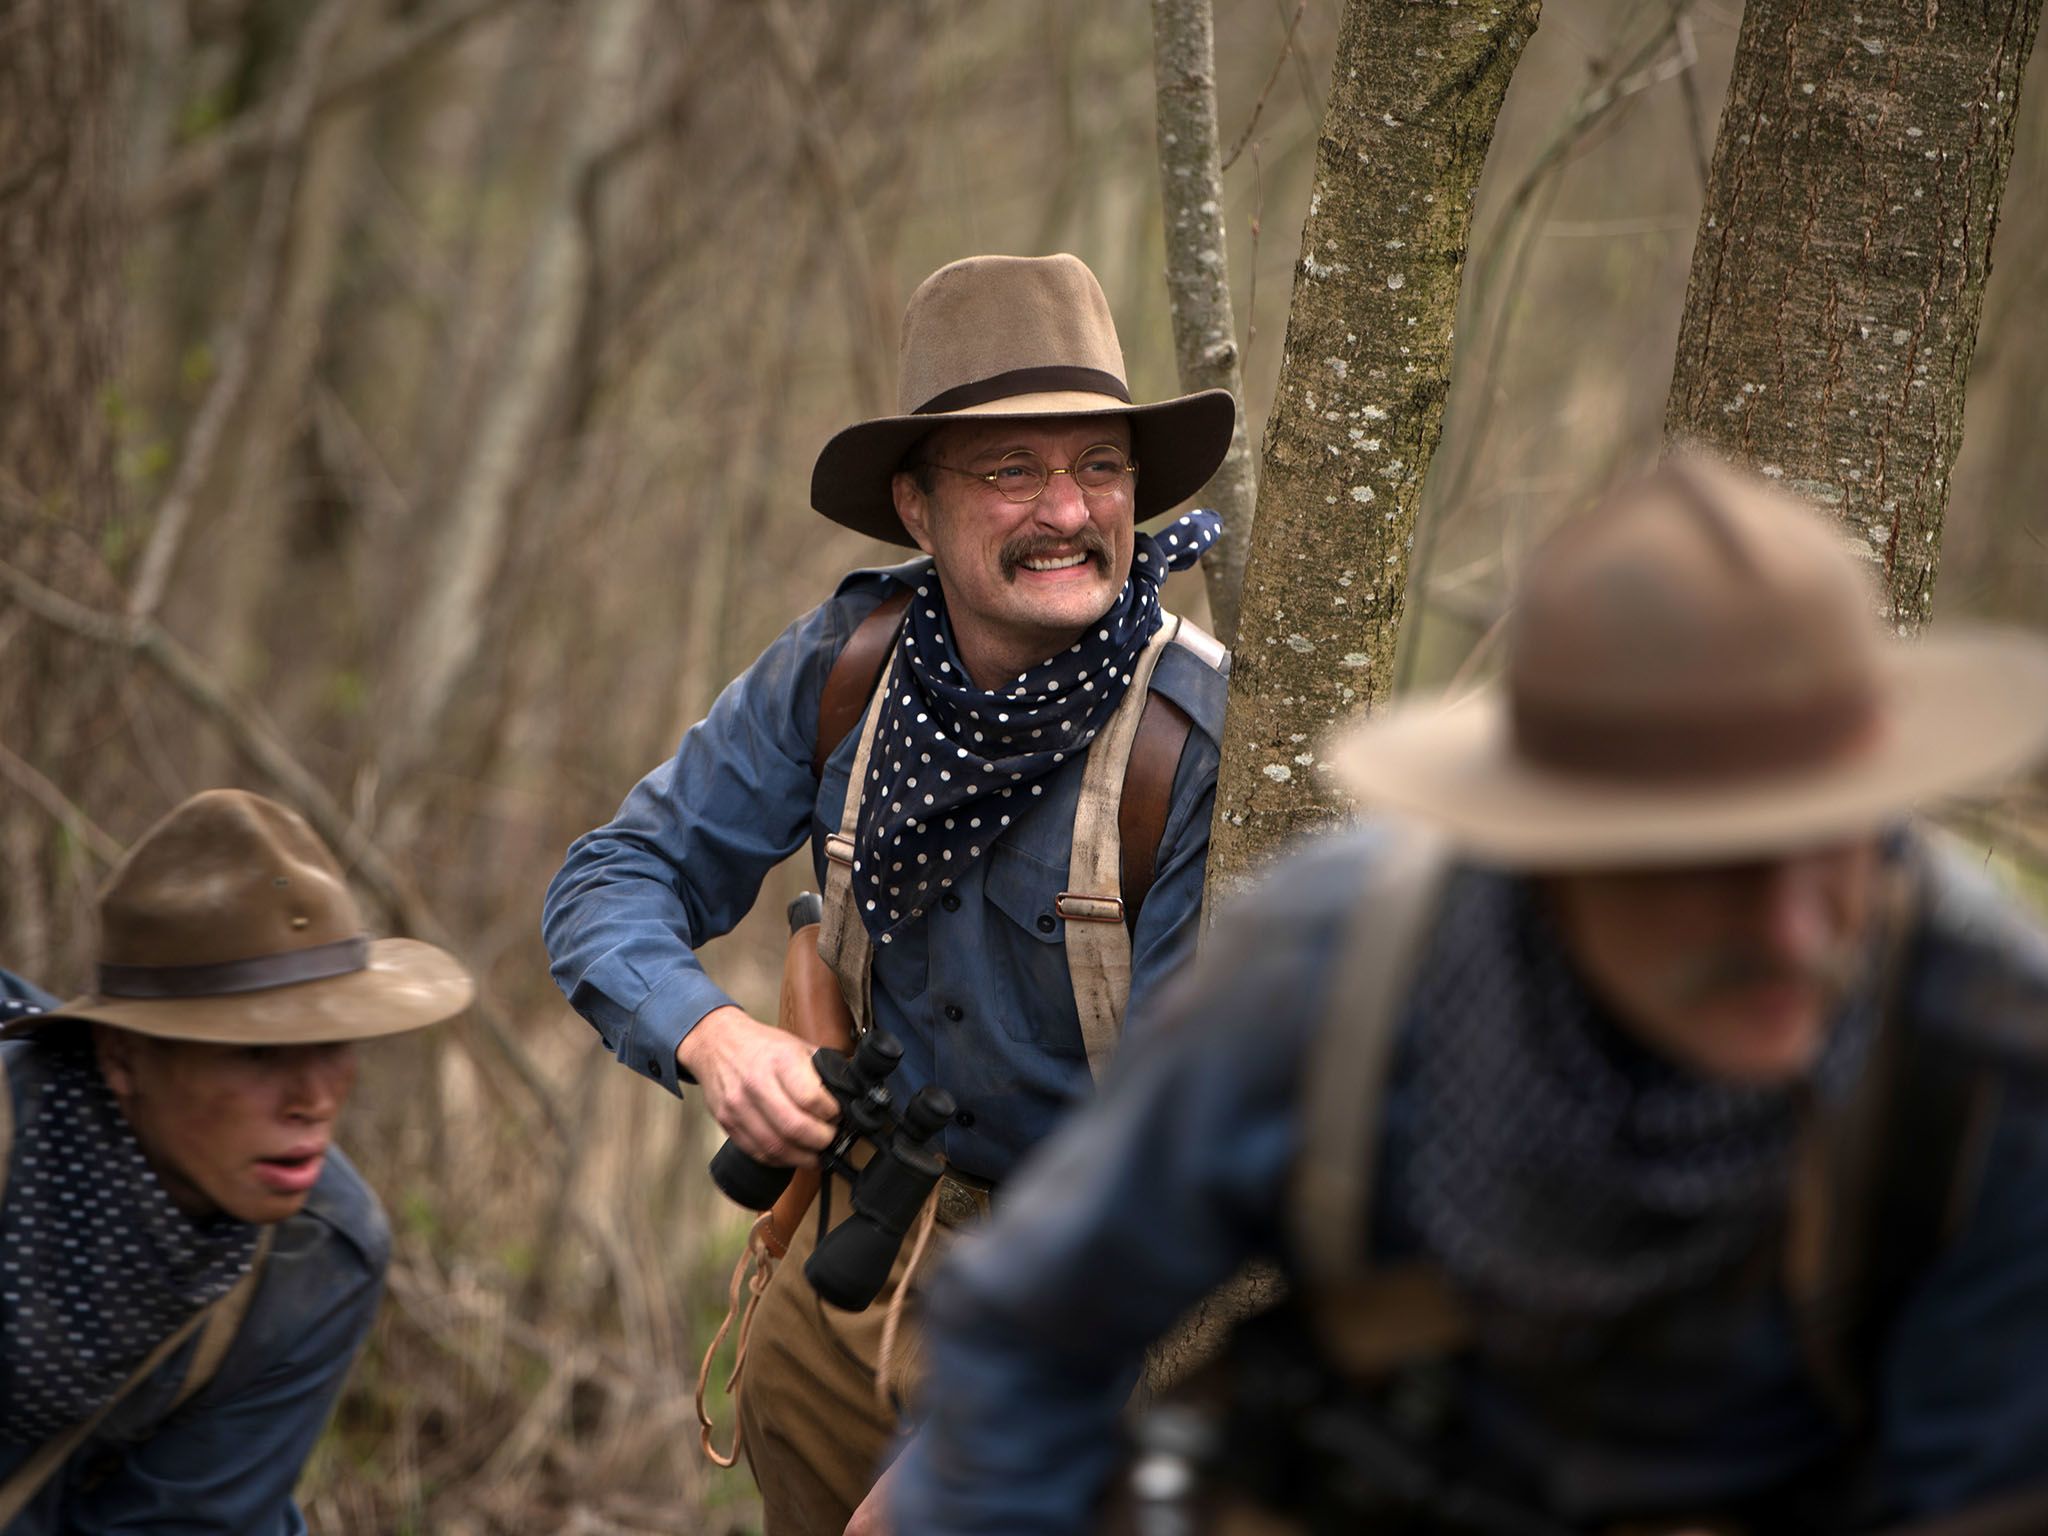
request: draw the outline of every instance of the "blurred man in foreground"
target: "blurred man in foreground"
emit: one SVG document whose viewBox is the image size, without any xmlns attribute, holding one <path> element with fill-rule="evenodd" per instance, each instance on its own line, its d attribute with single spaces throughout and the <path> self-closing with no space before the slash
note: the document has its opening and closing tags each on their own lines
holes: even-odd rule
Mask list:
<svg viewBox="0 0 2048 1536">
<path fill-rule="evenodd" d="M 953 1101 L 929 1146 L 947 1165 L 925 1217 L 948 1230 L 977 1218 L 1012 1167 L 1093 1084 L 1130 1001 L 1139 1002 L 1192 949 L 1203 885 L 1224 694 L 1221 648 L 1160 608 L 1159 584 L 1214 541 L 1214 514 L 1187 514 L 1152 536 L 1135 528 L 1200 490 L 1228 450 L 1235 408 L 1224 391 L 1133 405 L 1107 300 L 1079 259 L 985 256 L 951 263 L 919 285 L 903 321 L 899 415 L 852 425 L 829 441 L 813 469 L 812 505 L 828 518 L 928 558 L 854 575 L 769 647 L 627 798 L 614 821 L 578 840 L 549 890 L 542 923 L 558 984 L 623 1062 L 672 1091 L 693 1080 L 734 1147 L 767 1165 L 815 1166 L 840 1117 L 803 1038 L 751 1018 L 705 974 L 695 947 L 727 931 L 751 908 L 767 870 L 808 843 L 825 898 L 820 941 L 852 1019 L 901 1045 L 895 1095 L 942 1089 Z M 810 1278 L 815 1224 L 801 1219 L 742 1335 L 739 1422 L 772 1536 L 835 1536 L 858 1512 L 897 1430 L 898 1375 L 917 1329 L 895 1323 L 925 1240 L 903 1243 L 895 1271 L 865 1311 L 826 1306 Z M 832 1178 L 820 1203 L 847 1212 L 845 1180 Z"/>
<path fill-rule="evenodd" d="M 432 1024 L 468 1006 L 472 984 L 453 958 L 423 943 L 368 939 L 334 858 L 297 814 L 243 791 L 212 791 L 188 799 L 135 843 L 102 892 L 98 989 L 63 1005 L 8 977 L 0 987 L 0 1354 L 0 1528 L 15 1536 L 108 1531 L 218 1531 L 281 1536 L 306 1530 L 290 1494 L 374 1316 L 390 1242 L 378 1203 L 331 1139 L 355 1078 L 353 1041 Z"/>
<path fill-rule="evenodd" d="M 2015 1495 L 2048 1476 L 2048 949 L 2041 925 L 1902 819 L 1915 804 L 1992 784 L 2038 756 L 2048 735 L 2048 647 L 1977 635 L 1888 644 L 1855 560 L 1815 514 L 1724 468 L 1678 462 L 1559 529 L 1525 573 L 1503 686 L 1472 701 L 1401 708 L 1342 739 L 1334 765 L 1364 798 L 1412 817 L 1321 842 L 1288 861 L 1218 932 L 1103 1102 L 1067 1128 L 934 1288 L 926 1432 L 901 1469 L 896 1516 L 909 1536 L 1082 1530 L 1113 1480 L 1119 1413 L 1145 1342 L 1249 1255 L 1278 1256 L 1294 1299 L 1240 1329 L 1203 1405 L 1154 1411 L 1130 1490 L 1158 1531 L 1200 1507 L 1224 1531 L 1257 1507 L 1264 1529 L 1488 1533 L 1865 1531 Z M 2043 1506 L 1988 1530 L 2048 1530 Z"/>
</svg>

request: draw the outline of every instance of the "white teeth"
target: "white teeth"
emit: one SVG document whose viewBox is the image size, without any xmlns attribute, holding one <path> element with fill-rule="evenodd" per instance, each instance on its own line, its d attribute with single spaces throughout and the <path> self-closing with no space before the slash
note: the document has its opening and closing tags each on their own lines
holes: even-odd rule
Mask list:
<svg viewBox="0 0 2048 1536">
<path fill-rule="evenodd" d="M 1029 569 L 1036 571 L 1050 571 L 1074 567 L 1085 562 L 1088 557 L 1085 553 L 1077 553 L 1067 557 L 1044 560 L 1026 560 L 1022 563 Z"/>
</svg>

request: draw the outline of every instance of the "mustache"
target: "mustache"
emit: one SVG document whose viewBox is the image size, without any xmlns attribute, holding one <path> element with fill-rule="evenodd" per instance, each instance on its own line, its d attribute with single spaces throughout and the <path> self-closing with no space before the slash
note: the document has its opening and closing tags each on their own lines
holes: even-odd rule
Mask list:
<svg viewBox="0 0 2048 1536">
<path fill-rule="evenodd" d="M 1790 962 L 1744 950 L 1725 950 L 1695 960 L 1670 979 L 1669 988 L 1672 1001 L 1679 1006 L 1694 1006 L 1726 992 L 1757 985 L 1798 984 L 1811 985 L 1831 1001 L 1846 995 L 1860 974 L 1861 947 L 1846 945 L 1806 962 Z"/>
<path fill-rule="evenodd" d="M 1092 523 L 1087 523 L 1067 538 L 1038 533 L 1021 534 L 1004 544 L 1000 552 L 1001 569 L 1005 579 L 1010 578 L 1026 560 L 1072 553 L 1078 550 L 1106 568 L 1108 555 L 1108 541 Z"/>
</svg>

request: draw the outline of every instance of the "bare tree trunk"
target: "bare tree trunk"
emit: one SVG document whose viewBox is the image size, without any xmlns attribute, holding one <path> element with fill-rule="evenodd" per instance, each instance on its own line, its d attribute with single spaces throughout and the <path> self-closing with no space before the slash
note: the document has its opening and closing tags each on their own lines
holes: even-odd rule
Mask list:
<svg viewBox="0 0 2048 1536">
<path fill-rule="evenodd" d="M 277 604 L 271 581 L 290 564 L 287 552 L 298 514 L 293 469 L 311 422 L 315 371 L 340 269 L 370 118 L 370 105 L 362 101 L 320 115 L 306 126 L 298 182 L 273 297 L 274 314 L 232 434 L 235 447 L 210 480 L 223 508 L 214 545 L 220 550 L 203 583 L 181 605 L 192 618 L 187 632 L 206 637 L 198 644 L 237 685 L 248 686 L 262 677 L 270 656 L 263 618 Z M 334 49 L 345 58 L 373 33 L 386 7 L 383 0 L 358 5 L 341 27 Z M 277 688 L 271 698 L 320 689 L 328 680 L 326 672 L 309 668 L 295 689 Z"/>
<path fill-rule="evenodd" d="M 1424 477 L 1441 432 L 1455 315 L 1475 190 L 1510 76 L 1538 21 L 1539 0 L 1486 8 L 1409 0 L 1351 0 L 1343 18 L 1260 480 L 1258 517 L 1241 608 L 1209 866 L 1210 909 L 1252 875 L 1256 862 L 1284 841 L 1340 814 L 1323 785 L 1316 740 L 1333 722 L 1388 696 L 1405 598 L 1406 569 Z"/>
<path fill-rule="evenodd" d="M 1153 0 L 1158 149 L 1163 197 L 1166 262 L 1180 384 L 1184 392 L 1223 387 L 1240 402 L 1228 455 L 1207 489 L 1206 499 L 1223 517 L 1223 533 L 1202 564 L 1213 624 L 1226 645 L 1234 639 L 1256 499 L 1256 468 L 1250 450 L 1229 277 L 1218 132 L 1212 0 Z"/>
<path fill-rule="evenodd" d="M 389 782 L 398 787 L 430 753 L 459 683 L 480 651 L 489 589 L 507 540 L 507 523 L 548 423 L 576 341 L 588 292 L 586 267 L 593 258 L 578 207 L 586 169 L 605 149 L 634 99 L 629 88 L 649 7 L 645 0 L 598 8 L 591 16 L 572 131 L 525 275 L 515 324 L 456 484 L 419 611 L 396 670 L 407 690 L 392 730 Z M 402 834 L 407 815 L 393 817 Z"/>
<path fill-rule="evenodd" d="M 2039 23 L 2041 0 L 1988 0 L 1980 5 L 1842 6 L 1815 0 L 1748 0 L 1690 276 L 1666 433 L 1714 447 L 1832 508 L 1881 569 L 1888 619 L 1907 630 L 1929 618 L 1950 470 L 1961 441 L 1964 390 L 2012 144 L 2019 84 Z"/>
<path fill-rule="evenodd" d="M 0 6 L 0 409 L 0 556 L 46 580 L 75 569 L 98 575 L 98 553 L 119 509 L 108 406 L 118 348 L 118 245 L 113 184 L 119 140 L 112 123 L 117 39 L 110 8 L 100 0 L 17 0 Z M 0 737 L 11 751 L 73 798 L 111 771 L 107 756 L 94 753 L 96 719 L 112 701 L 121 667 L 79 642 L 30 623 L 23 611 L 0 597 Z M 59 988 L 75 977 L 89 942 L 63 911 L 97 875 L 30 797 L 9 789 L 0 798 L 0 950 L 6 964 Z"/>
</svg>

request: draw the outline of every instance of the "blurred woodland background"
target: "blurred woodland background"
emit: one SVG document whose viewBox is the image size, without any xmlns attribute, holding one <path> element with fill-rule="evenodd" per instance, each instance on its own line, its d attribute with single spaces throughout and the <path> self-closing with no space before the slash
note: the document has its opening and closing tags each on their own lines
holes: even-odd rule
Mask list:
<svg viewBox="0 0 2048 1536">
<path fill-rule="evenodd" d="M 689 1395 L 744 1226 L 703 1178 L 709 1121 L 616 1066 L 551 987 L 536 930 L 540 893 L 571 838 L 601 820 L 759 648 L 853 566 L 895 558 L 808 511 L 810 461 L 830 431 L 890 407 L 901 302 L 931 267 L 972 251 L 1078 252 L 1101 276 L 1118 316 L 1136 398 L 1174 393 L 1148 8 L 1053 0 L 5 0 L 0 23 L 0 561 L 36 584 L 0 586 L 0 963 L 65 994 L 88 977 L 94 889 L 123 844 L 194 789 L 241 782 L 306 809 L 357 871 L 375 925 L 446 942 L 480 975 L 484 1002 L 461 1026 L 369 1049 L 344 1140 L 391 1209 L 398 1245 L 385 1314 L 301 1494 L 319 1532 L 713 1531 L 748 1528 L 752 1487 L 700 1457 Z M 1536 531 L 1656 449 L 1690 260 L 1741 11 L 1735 0 L 1548 0 L 1510 88 L 1477 200 L 1444 437 L 1424 494 L 1401 671 L 1410 685 L 1452 678 L 1501 610 L 1505 571 Z M 2048 88 L 2036 59 L 2022 109 L 1949 506 L 1935 613 L 2048 621 Z M 1338 0 L 1214 0 L 1227 244 L 1253 444 L 1271 405 L 1341 8 Z M 793 867 L 707 963 L 745 1006 L 771 1014 Z M 1171 600 L 1204 618 L 1200 579 L 1179 577 Z"/>
</svg>

